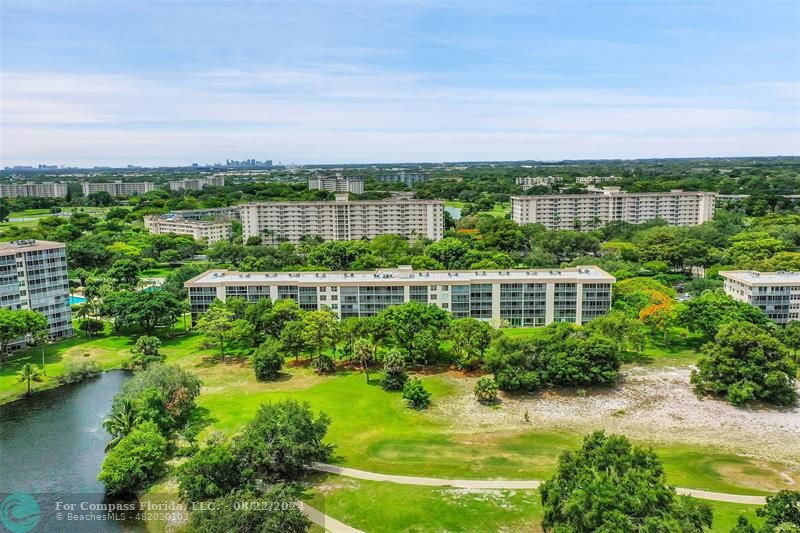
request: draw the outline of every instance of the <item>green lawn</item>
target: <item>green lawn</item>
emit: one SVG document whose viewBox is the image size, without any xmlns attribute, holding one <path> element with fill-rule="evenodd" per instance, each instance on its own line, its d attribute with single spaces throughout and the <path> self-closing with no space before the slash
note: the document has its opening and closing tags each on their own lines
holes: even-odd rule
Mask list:
<svg viewBox="0 0 800 533">
<path fill-rule="evenodd" d="M 115 336 L 111 334 L 109 325 L 106 331 L 98 336 L 89 338 L 82 333 L 74 337 L 45 347 L 44 368 L 46 375 L 38 382 L 32 381 L 31 386 L 33 392 L 48 389 L 59 385 L 57 377 L 63 374 L 65 362 L 72 361 L 94 360 L 104 370 L 121 367 L 124 361 L 131 356 L 130 350 L 133 346 L 138 335 L 128 336 Z M 10 355 L 0 367 L 0 404 L 16 399 L 26 393 L 27 383 L 18 381 L 17 373 L 27 362 L 41 369 L 42 365 L 42 348 L 34 347 Z M 187 355 L 196 348 L 196 342 L 200 341 L 196 336 L 182 337 L 170 337 L 162 336 L 162 340 L 174 358 L 178 359 L 182 353 Z M 182 329 L 182 322 L 178 322 L 173 331 L 179 333 Z"/>
<path fill-rule="evenodd" d="M 510 201 L 507 203 L 496 203 L 492 209 L 487 211 L 479 211 L 479 214 L 483 214 L 501 217 L 504 217 L 510 213 L 511 207 Z M 445 206 L 448 207 L 463 208 L 466 204 L 465 202 L 455 201 L 445 201 Z"/>
<path fill-rule="evenodd" d="M 146 278 L 151 277 L 165 277 L 175 269 L 165 266 L 160 267 L 152 268 L 141 271 L 141 276 Z"/>
<path fill-rule="evenodd" d="M 333 476 L 320 477 L 307 502 L 329 515 L 353 527 L 369 532 L 416 531 L 541 531 L 542 510 L 538 490 L 471 490 L 441 487 L 423 487 L 350 479 Z M 741 514 L 755 522 L 755 506 L 709 502 L 714 510 L 713 532 L 729 532 Z"/>
</svg>

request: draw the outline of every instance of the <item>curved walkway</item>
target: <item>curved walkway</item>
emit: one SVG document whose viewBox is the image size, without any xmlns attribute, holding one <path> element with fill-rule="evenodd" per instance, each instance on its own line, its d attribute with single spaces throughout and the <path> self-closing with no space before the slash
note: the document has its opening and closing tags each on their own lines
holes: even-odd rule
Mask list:
<svg viewBox="0 0 800 533">
<path fill-rule="evenodd" d="M 446 486 L 459 488 L 482 489 L 537 489 L 542 482 L 538 480 L 465 480 L 393 475 L 376 473 L 345 467 L 321 463 L 316 463 L 311 467 L 315 470 L 364 480 L 388 482 L 400 484 L 430 486 Z M 739 495 L 706 491 L 694 489 L 676 488 L 678 494 L 687 495 L 702 499 L 732 503 L 756 505 L 763 505 L 765 501 L 765 496 Z"/>
<path fill-rule="evenodd" d="M 362 531 L 351 527 L 331 517 L 302 501 L 299 501 L 295 503 L 301 511 L 314 523 L 322 527 L 327 531 L 333 533 L 363 533 Z"/>
</svg>

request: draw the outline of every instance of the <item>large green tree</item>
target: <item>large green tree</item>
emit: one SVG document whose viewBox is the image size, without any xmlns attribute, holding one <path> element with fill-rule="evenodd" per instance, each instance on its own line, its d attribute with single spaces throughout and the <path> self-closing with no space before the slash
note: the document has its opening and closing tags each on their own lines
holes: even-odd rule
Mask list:
<svg viewBox="0 0 800 533">
<path fill-rule="evenodd" d="M 261 404 L 254 419 L 244 427 L 243 432 L 233 441 L 233 451 L 248 475 L 271 481 L 296 479 L 314 462 L 327 462 L 331 457 L 333 446 L 323 442 L 330 422 L 328 416 L 321 412 L 315 419 L 308 404 L 301 404 L 293 399 L 277 403 Z"/>
<path fill-rule="evenodd" d="M 713 342 L 706 344 L 703 349 L 703 356 L 698 360 L 697 369 L 692 372 L 691 381 L 697 393 L 723 396 L 733 404 L 738 405 L 754 400 L 760 400 L 782 406 L 787 406 L 795 403 L 797 395 L 795 388 L 797 366 L 791 358 L 788 350 L 775 336 L 755 325 L 747 322 L 735 322 L 721 326 Z"/>
<path fill-rule="evenodd" d="M 544 513 L 543 528 L 547 531 L 570 533 L 608 532 L 621 533 L 651 531 L 702 532 L 713 523 L 711 507 L 688 497 L 676 495 L 674 488 L 668 486 L 662 464 L 652 451 L 633 446 L 624 436 L 606 435 L 602 432 L 595 432 L 586 437 L 580 450 L 564 452 L 559 459 L 555 475 L 542 484 L 540 491 Z"/>
<path fill-rule="evenodd" d="M 157 425 L 151 422 L 144 422 L 136 427 L 113 447 L 104 460 L 97 480 L 104 483 L 107 493 L 111 495 L 118 495 L 131 493 L 153 480 L 162 472 L 167 453 L 168 444 Z"/>
</svg>

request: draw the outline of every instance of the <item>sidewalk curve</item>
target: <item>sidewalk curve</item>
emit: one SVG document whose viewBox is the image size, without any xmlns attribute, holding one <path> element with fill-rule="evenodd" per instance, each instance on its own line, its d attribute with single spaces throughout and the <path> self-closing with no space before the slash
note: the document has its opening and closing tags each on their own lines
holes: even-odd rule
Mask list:
<svg viewBox="0 0 800 533">
<path fill-rule="evenodd" d="M 468 480 L 394 475 L 377 473 L 322 463 L 315 463 L 311 466 L 314 470 L 365 480 L 424 486 L 443 486 L 461 488 L 484 489 L 537 489 L 541 484 L 541 480 Z M 688 495 L 701 499 L 724 502 L 755 505 L 763 505 L 765 501 L 765 496 L 756 496 L 721 493 L 696 489 L 676 488 L 677 494 Z"/>
</svg>

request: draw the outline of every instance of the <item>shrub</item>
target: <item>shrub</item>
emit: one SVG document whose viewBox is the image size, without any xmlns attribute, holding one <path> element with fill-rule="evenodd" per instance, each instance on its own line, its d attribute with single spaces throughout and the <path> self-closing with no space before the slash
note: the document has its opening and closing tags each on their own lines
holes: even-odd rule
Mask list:
<svg viewBox="0 0 800 533">
<path fill-rule="evenodd" d="M 674 488 L 667 486 L 662 464 L 652 451 L 632 446 L 624 436 L 609 435 L 599 431 L 586 436 L 580 450 L 566 452 L 561 455 L 555 475 L 541 485 L 540 494 L 544 511 L 543 528 L 547 531 L 583 532 L 594 531 L 669 531 L 700 532 L 711 526 L 712 512 L 709 505 L 687 497 L 676 495 Z"/>
<path fill-rule="evenodd" d="M 165 360 L 165 356 L 160 353 L 161 341 L 157 337 L 144 335 L 138 338 L 132 351 L 133 355 L 127 362 L 127 366 L 132 369 L 143 369 L 154 363 L 160 363 Z"/>
<path fill-rule="evenodd" d="M 322 353 L 313 361 L 313 366 L 317 372 L 322 373 L 330 373 L 335 371 L 335 366 L 334 361 L 332 357 L 326 354 Z"/>
<path fill-rule="evenodd" d="M 795 378 L 797 371 L 797 366 L 790 358 L 788 349 L 773 335 L 750 323 L 740 322 L 722 325 L 714 341 L 703 346 L 703 356 L 699 359 L 696 370 L 692 372 L 691 381 L 698 395 L 710 394 L 722 396 L 735 405 L 740 405 L 753 400 L 760 400 L 782 406 L 792 405 L 796 402 Z"/>
<path fill-rule="evenodd" d="M 94 361 L 79 361 L 75 362 L 71 361 L 67 361 L 64 365 L 64 373 L 57 379 L 63 384 L 80 382 L 89 378 L 96 377 L 101 371 L 99 365 Z"/>
<path fill-rule="evenodd" d="M 405 359 L 401 353 L 395 350 L 391 350 L 384 358 L 384 375 L 381 381 L 381 385 L 384 390 L 402 390 L 408 378 L 405 368 Z"/>
<path fill-rule="evenodd" d="M 431 394 L 424 387 L 420 379 L 416 378 L 406 382 L 403 388 L 402 396 L 408 403 L 409 407 L 417 409 L 424 409 L 429 406 Z"/>
<path fill-rule="evenodd" d="M 104 330 L 105 324 L 100 320 L 88 318 L 80 321 L 79 325 L 79 329 L 84 332 L 91 337 Z"/>
<path fill-rule="evenodd" d="M 256 350 L 251 357 L 251 362 L 257 379 L 262 381 L 273 380 L 277 378 L 284 364 L 284 358 L 281 352 L 280 342 L 270 339 L 260 345 Z"/>
<path fill-rule="evenodd" d="M 310 529 L 312 523 L 296 505 L 297 497 L 290 488 L 282 484 L 277 484 L 258 494 L 248 491 L 236 491 L 212 501 L 208 509 L 193 511 L 191 514 L 190 531 L 201 531 L 206 533 L 256 532 L 304 533 Z M 241 507 L 240 502 L 260 502 L 259 505 Z"/>
<path fill-rule="evenodd" d="M 477 400 L 483 403 L 491 403 L 497 400 L 498 386 L 494 379 L 489 376 L 482 376 L 477 382 L 474 388 L 474 394 Z"/>
<path fill-rule="evenodd" d="M 141 488 L 147 483 L 155 479 L 161 473 L 167 452 L 167 441 L 161 433 L 157 425 L 151 422 L 145 422 L 137 426 L 110 451 L 103 462 L 101 470 L 98 476 L 98 480 L 104 483 L 107 493 L 112 495 L 127 494 Z"/>
<path fill-rule="evenodd" d="M 240 487 L 246 482 L 238 461 L 231 451 L 228 445 L 220 444 L 205 447 L 198 451 L 185 463 L 177 469 L 177 476 L 181 498 L 187 502 L 202 501 L 221 497 Z"/>
<path fill-rule="evenodd" d="M 308 405 L 291 400 L 278 403 L 262 404 L 257 412 L 254 420 L 247 424 L 241 434 L 233 443 L 232 451 L 241 464 L 247 475 L 269 480 L 287 480 L 296 478 L 314 462 L 325 462 L 329 460 L 332 452 L 332 445 L 322 443 L 331 420 L 323 412 L 315 419 Z"/>
</svg>

